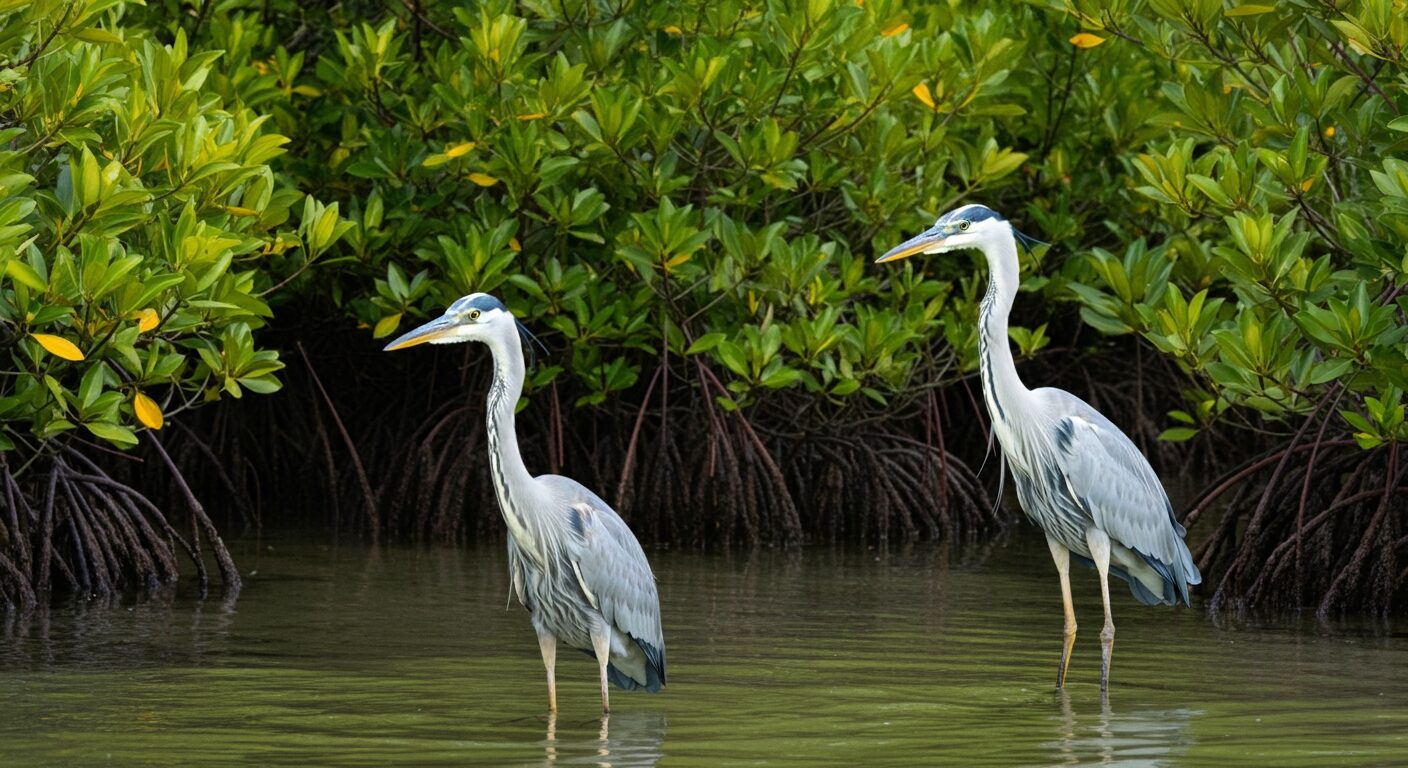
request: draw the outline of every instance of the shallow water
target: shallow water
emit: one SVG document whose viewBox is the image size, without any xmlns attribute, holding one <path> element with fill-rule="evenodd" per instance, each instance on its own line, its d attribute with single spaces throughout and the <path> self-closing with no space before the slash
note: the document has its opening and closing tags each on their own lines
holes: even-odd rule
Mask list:
<svg viewBox="0 0 1408 768">
<path fill-rule="evenodd" d="M 277 536 L 236 546 L 247 587 L 233 606 L 181 596 L 112 607 L 67 605 L 29 619 L 0 618 L 0 765 L 370 765 L 409 764 L 679 766 L 726 765 L 1350 765 L 1408 763 L 1408 638 L 1385 627 L 1325 626 L 1293 617 L 1217 622 L 1201 610 L 1146 609 L 1116 587 L 1117 642 L 1108 705 L 1098 693 L 1100 604 L 1092 570 L 1073 572 L 1081 626 L 1066 695 L 1051 691 L 1062 631 L 1059 593 L 1045 547 L 1030 529 L 1021 529 L 1010 543 L 959 552 L 938 545 L 888 553 L 826 549 L 715 555 L 663 550 L 650 551 L 664 601 L 670 684 L 661 695 L 613 693 L 613 715 L 602 724 L 593 661 L 566 649 L 558 657 L 560 715 L 548 719 L 541 663 L 526 613 L 515 604 L 505 610 L 508 589 L 501 546 L 470 550 L 328 547 Z"/>
</svg>

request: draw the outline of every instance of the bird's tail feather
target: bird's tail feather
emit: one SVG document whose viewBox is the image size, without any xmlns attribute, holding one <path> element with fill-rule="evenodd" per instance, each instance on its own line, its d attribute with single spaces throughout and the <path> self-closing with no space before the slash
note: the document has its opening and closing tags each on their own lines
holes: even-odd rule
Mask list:
<svg viewBox="0 0 1408 768">
<path fill-rule="evenodd" d="M 635 653 L 621 661 L 632 667 L 638 667 L 642 671 L 637 676 L 629 673 L 619 665 L 614 657 L 607 665 L 607 677 L 609 682 L 624 690 L 631 691 L 641 690 L 652 693 L 659 692 L 665 683 L 664 662 L 663 652 L 656 651 L 653 646 L 636 641 L 632 637 Z M 592 649 L 582 648 L 583 652 L 595 660 L 596 654 Z"/>
<path fill-rule="evenodd" d="M 659 692 L 663 686 L 663 682 L 653 665 L 646 664 L 645 669 L 647 680 L 642 684 L 623 672 L 614 663 L 607 666 L 607 677 L 610 682 L 623 690 L 632 691 L 641 690 L 651 693 Z"/>
</svg>

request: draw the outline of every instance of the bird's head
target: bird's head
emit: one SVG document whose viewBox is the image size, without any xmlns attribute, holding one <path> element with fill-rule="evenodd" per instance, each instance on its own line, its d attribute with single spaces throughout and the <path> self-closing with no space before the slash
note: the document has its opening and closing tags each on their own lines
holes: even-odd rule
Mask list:
<svg viewBox="0 0 1408 768">
<path fill-rule="evenodd" d="M 876 260 L 880 263 L 900 260 L 918 254 L 944 253 L 957 250 L 973 248 L 981 249 L 1006 237 L 1016 238 L 1028 247 L 1037 242 L 1016 230 L 1003 216 L 981 204 L 968 204 L 950 211 L 940 216 L 932 227 L 890 250 Z"/>
<path fill-rule="evenodd" d="M 436 344 L 449 344 L 473 341 L 489 343 L 496 340 L 512 339 L 516 333 L 526 342 L 537 340 L 498 298 L 484 293 L 474 293 L 454 301 L 443 315 L 404 334 L 387 344 L 383 351 L 394 351 L 425 343 Z"/>
</svg>

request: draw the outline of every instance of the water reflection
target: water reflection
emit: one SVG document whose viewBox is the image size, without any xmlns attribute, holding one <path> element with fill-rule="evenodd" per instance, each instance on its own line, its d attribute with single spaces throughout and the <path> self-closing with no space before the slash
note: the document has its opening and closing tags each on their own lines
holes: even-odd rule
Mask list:
<svg viewBox="0 0 1408 768">
<path fill-rule="evenodd" d="M 666 718 L 662 713 L 618 711 L 594 721 L 578 724 L 559 733 L 557 713 L 546 716 L 546 733 L 543 743 L 545 765 L 590 765 L 605 768 L 653 768 L 664 755 L 663 746 L 665 738 Z M 589 732 L 595 725 L 595 735 Z"/>
<path fill-rule="evenodd" d="M 1055 694 L 1061 712 L 1052 718 L 1056 725 L 1056 738 L 1046 745 L 1054 754 L 1053 764 L 1080 765 L 1103 765 L 1128 767 L 1175 765 L 1185 756 L 1192 741 L 1188 725 L 1201 711 L 1186 709 L 1162 709 L 1115 714 L 1108 696 L 1102 696 L 1097 713 L 1078 713 L 1069 692 L 1064 690 Z"/>
<path fill-rule="evenodd" d="M 1121 651 L 1107 704 L 1098 697 L 1098 637 L 1079 637 L 1065 694 L 1049 691 L 1060 645 L 1061 611 L 1046 546 L 1033 539 L 965 546 L 745 551 L 720 555 L 676 550 L 651 552 L 661 591 L 672 671 L 670 687 L 658 695 L 620 693 L 609 721 L 599 720 L 596 667 L 585 654 L 559 655 L 559 717 L 543 717 L 542 665 L 528 618 L 516 604 L 505 610 L 508 587 L 502 545 L 453 549 L 303 545 L 274 539 L 235 555 L 248 576 L 240 602 L 192 600 L 189 591 L 115 603 L 75 603 L 0 620 L 0 762 L 86 765 L 111 762 L 158 765 L 310 763 L 320 765 L 714 765 L 947 764 L 1262 765 L 1384 764 L 1401 758 L 1408 725 L 1408 637 L 1377 629 L 1305 624 L 1284 616 L 1217 622 L 1199 610 L 1154 610 L 1121 601 Z M 1098 587 L 1093 577 L 1074 580 L 1077 610 L 1099 615 Z"/>
<path fill-rule="evenodd" d="M 236 618 L 236 600 L 227 596 L 202 600 L 182 600 L 172 588 L 148 593 L 120 595 L 84 600 L 75 598 L 26 612 L 11 611 L 0 615 L 0 633 L 6 652 L 0 657 L 5 669 L 36 668 L 57 665 L 91 665 L 104 666 L 119 658 L 125 666 L 140 666 L 202 663 L 212 651 L 218 653 Z M 173 636 L 189 638 L 189 642 L 169 642 Z"/>
</svg>

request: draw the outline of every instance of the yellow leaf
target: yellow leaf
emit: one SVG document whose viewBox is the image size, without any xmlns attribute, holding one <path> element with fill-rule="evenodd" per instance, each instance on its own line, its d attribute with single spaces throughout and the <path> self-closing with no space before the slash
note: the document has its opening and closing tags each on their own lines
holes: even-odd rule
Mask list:
<svg viewBox="0 0 1408 768">
<path fill-rule="evenodd" d="M 49 353 L 66 360 L 73 361 L 81 361 L 85 359 L 84 355 L 78 347 L 68 340 L 56 335 L 34 333 L 30 335 Z"/>
<path fill-rule="evenodd" d="M 923 103 L 931 109 L 935 109 L 935 103 L 928 86 L 926 83 L 921 82 L 912 88 L 912 93 Z"/>
<path fill-rule="evenodd" d="M 512 252 L 517 253 L 522 252 L 522 247 L 520 241 L 516 237 L 512 237 L 509 242 L 509 247 Z"/>
<path fill-rule="evenodd" d="M 1312 188 L 1314 181 L 1314 177 L 1308 178 L 1302 182 L 1301 187 L 1302 192 L 1308 192 Z"/>
<path fill-rule="evenodd" d="M 447 157 L 452 159 L 460 157 L 466 154 L 475 148 L 476 142 L 464 142 L 445 149 L 443 154 Z"/>
<path fill-rule="evenodd" d="M 1223 14 L 1228 17 L 1237 17 L 1263 14 L 1275 11 L 1275 6 L 1265 5 L 1248 4 L 1228 9 Z"/>
<path fill-rule="evenodd" d="M 1069 42 L 1081 48 L 1092 48 L 1105 42 L 1106 39 L 1090 33 L 1078 33 L 1070 38 Z"/>
<path fill-rule="evenodd" d="M 541 112 L 534 112 L 536 113 L 521 114 L 517 116 L 517 119 L 521 121 L 528 121 L 537 120 L 546 117 L 547 113 Z"/>
<path fill-rule="evenodd" d="M 133 405 L 134 411 L 139 421 L 150 429 L 159 430 L 164 426 L 164 416 L 158 404 L 145 394 L 139 392 L 134 395 Z"/>
<path fill-rule="evenodd" d="M 484 187 L 490 187 L 498 183 L 498 179 L 492 176 L 478 172 L 469 173 L 469 180 L 475 184 Z"/>
<path fill-rule="evenodd" d="M 381 338 L 390 334 L 398 327 L 402 317 L 402 313 L 397 313 L 384 317 L 378 321 L 373 331 L 373 338 Z"/>
<path fill-rule="evenodd" d="M 236 216 L 249 217 L 255 217 L 259 216 L 259 212 L 255 210 L 247 208 L 234 206 L 223 206 L 224 210 Z"/>
<path fill-rule="evenodd" d="M 681 28 L 675 25 L 666 25 L 663 29 L 666 33 L 678 36 L 683 34 Z"/>
<path fill-rule="evenodd" d="M 689 261 L 691 257 L 691 254 L 680 254 L 670 258 L 665 264 L 666 271 Z"/>
<path fill-rule="evenodd" d="M 138 325 L 139 331 L 144 333 L 152 330 L 157 327 L 160 320 L 158 313 L 154 309 L 148 308 L 138 312 Z"/>
<path fill-rule="evenodd" d="M 908 29 L 907 23 L 900 23 L 886 29 L 881 32 L 882 36 L 888 37 L 900 34 L 901 33 Z"/>
</svg>

